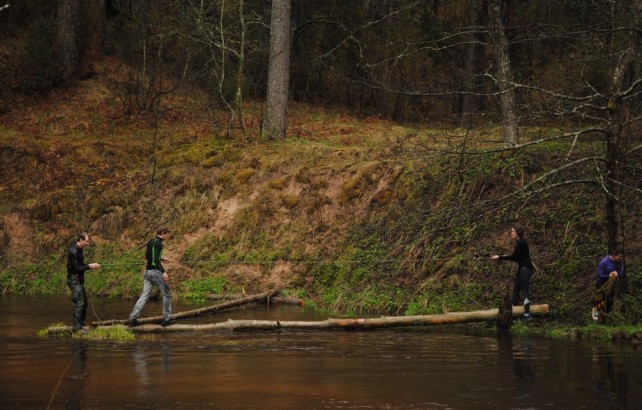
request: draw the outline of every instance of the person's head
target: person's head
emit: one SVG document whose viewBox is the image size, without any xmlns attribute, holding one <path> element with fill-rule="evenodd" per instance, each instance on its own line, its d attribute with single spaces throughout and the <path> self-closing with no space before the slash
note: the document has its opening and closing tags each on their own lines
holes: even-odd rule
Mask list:
<svg viewBox="0 0 642 410">
<path fill-rule="evenodd" d="M 170 232 L 169 228 L 167 226 L 161 225 L 163 226 L 159 226 L 156 232 L 158 236 L 164 239 L 165 238 L 169 236 Z"/>
<path fill-rule="evenodd" d="M 90 242 L 90 238 L 88 234 L 84 232 L 79 232 L 77 235 L 77 245 L 81 248 L 88 246 Z"/>
<path fill-rule="evenodd" d="M 620 246 L 616 246 L 616 247 L 612 249 L 609 253 L 610 258 L 614 261 L 619 262 L 622 260 L 624 253 L 623 248 Z"/>
<path fill-rule="evenodd" d="M 510 231 L 511 238 L 516 240 L 523 239 L 525 234 L 525 229 L 519 226 L 513 226 Z"/>
</svg>

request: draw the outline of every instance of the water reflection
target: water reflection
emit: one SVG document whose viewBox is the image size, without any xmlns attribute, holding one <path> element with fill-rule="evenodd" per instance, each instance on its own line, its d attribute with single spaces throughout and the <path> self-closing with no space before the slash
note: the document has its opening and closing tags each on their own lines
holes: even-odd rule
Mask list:
<svg viewBox="0 0 642 410">
<path fill-rule="evenodd" d="M 500 331 L 497 335 L 498 353 L 499 357 L 510 360 L 510 367 L 516 379 L 524 381 L 531 381 L 535 379 L 535 372 L 533 367 L 531 358 L 532 352 L 531 353 L 532 338 L 528 336 L 514 336 L 508 332 Z"/>
<path fill-rule="evenodd" d="M 64 377 L 63 386 L 61 390 L 60 395 L 65 404 L 65 408 L 72 410 L 82 409 L 82 402 L 89 373 L 87 369 L 87 346 L 85 342 L 81 341 L 72 344 L 72 354 L 67 372 L 61 376 Z"/>
<path fill-rule="evenodd" d="M 620 371 L 613 359 L 612 354 L 604 349 L 594 348 L 592 358 L 594 379 L 593 382 L 595 389 L 597 402 L 599 403 L 596 409 L 621 410 L 628 409 L 627 404 L 627 395 L 629 388 L 628 376 L 626 372 Z M 637 409 L 642 403 L 638 403 Z"/>
<path fill-rule="evenodd" d="M 519 338 L 515 343 L 513 336 L 510 340 L 513 342 L 512 351 L 513 366 L 512 367 L 514 375 L 518 378 L 524 380 L 533 380 L 535 377 L 535 373 L 531 361 L 531 347 L 532 339 L 528 337 Z"/>
<path fill-rule="evenodd" d="M 163 366 L 163 370 L 168 373 L 171 369 L 171 357 L 172 345 L 167 341 L 165 341 L 161 343 L 161 361 Z"/>
<path fill-rule="evenodd" d="M 134 368 L 138 376 L 138 383 L 141 387 L 141 391 L 146 391 L 150 383 L 149 380 L 148 366 L 147 362 L 148 358 L 146 352 L 142 344 L 137 344 L 134 348 L 132 352 L 133 360 L 134 364 Z"/>
<path fill-rule="evenodd" d="M 141 402 L 150 402 L 157 399 L 157 392 L 161 389 L 165 379 L 162 373 L 170 373 L 172 360 L 172 344 L 168 341 L 164 341 L 159 344 L 136 343 L 131 350 L 131 354 L 136 378 L 133 382 L 137 396 Z"/>
</svg>

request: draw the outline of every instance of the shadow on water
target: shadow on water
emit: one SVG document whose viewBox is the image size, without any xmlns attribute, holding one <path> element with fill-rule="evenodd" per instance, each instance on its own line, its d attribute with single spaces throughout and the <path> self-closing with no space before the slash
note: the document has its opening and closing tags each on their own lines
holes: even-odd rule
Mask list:
<svg viewBox="0 0 642 410">
<path fill-rule="evenodd" d="M 43 409 L 107 409 L 124 408 L 147 409 L 415 409 L 642 409 L 642 391 L 639 375 L 642 370 L 642 355 L 633 346 L 512 335 L 508 333 L 476 330 L 469 326 L 395 329 L 372 331 L 254 331 L 140 336 L 134 342 L 120 343 L 60 338 L 42 339 L 35 336 L 38 329 L 56 321 L 69 322 L 70 306 L 66 298 L 4 298 L 0 299 L 0 309 L 8 315 L 0 325 L 0 408 Z M 321 320 L 315 314 L 290 307 L 271 309 L 259 307 L 216 314 L 198 321 L 221 321 L 230 318 L 286 318 L 290 320 Z M 95 309 L 104 318 L 125 318 L 133 303 L 113 300 L 95 300 Z M 151 302 L 149 313 L 160 311 L 160 306 Z M 177 303 L 175 311 L 184 310 Z"/>
</svg>

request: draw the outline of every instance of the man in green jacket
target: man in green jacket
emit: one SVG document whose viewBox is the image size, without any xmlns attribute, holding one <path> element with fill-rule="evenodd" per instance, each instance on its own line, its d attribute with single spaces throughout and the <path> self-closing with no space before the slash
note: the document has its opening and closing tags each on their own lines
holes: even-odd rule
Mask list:
<svg viewBox="0 0 642 410">
<path fill-rule="evenodd" d="M 170 230 L 165 226 L 160 226 L 157 230 L 157 235 L 147 243 L 146 252 L 146 258 L 147 262 L 144 275 L 144 284 L 142 293 L 129 317 L 129 326 L 137 326 L 139 323 L 137 319 L 150 296 L 153 287 L 157 287 L 162 295 L 163 303 L 162 313 L 163 317 L 161 324 L 164 327 L 174 323 L 171 319 L 171 294 L 169 284 L 169 276 L 161 263 L 169 261 L 162 256 L 163 248 L 163 241 L 170 236 Z"/>
</svg>

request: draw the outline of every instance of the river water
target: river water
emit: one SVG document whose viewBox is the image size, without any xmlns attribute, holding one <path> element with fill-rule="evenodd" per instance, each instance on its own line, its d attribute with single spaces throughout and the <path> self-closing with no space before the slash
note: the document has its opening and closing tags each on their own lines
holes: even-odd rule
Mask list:
<svg viewBox="0 0 642 410">
<path fill-rule="evenodd" d="M 56 322 L 71 323 L 71 303 L 68 297 L 32 297 L 0 296 L 0 409 L 440 409 L 642 409 L 642 350 L 630 344 L 520 336 L 474 329 L 469 325 L 361 331 L 229 331 L 213 333 L 138 336 L 135 342 L 107 342 L 58 338 L 38 338 L 37 331 Z M 198 321 L 214 322 L 235 319 L 321 320 L 327 317 L 292 306 L 256 307 L 220 312 Z M 126 318 L 134 302 L 91 297 L 87 320 Z M 143 316 L 160 314 L 160 303 L 149 301 Z M 198 307 L 173 303 L 174 312 Z"/>
</svg>

